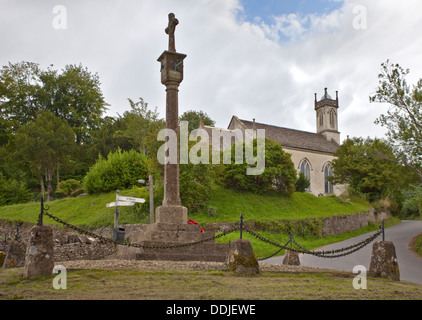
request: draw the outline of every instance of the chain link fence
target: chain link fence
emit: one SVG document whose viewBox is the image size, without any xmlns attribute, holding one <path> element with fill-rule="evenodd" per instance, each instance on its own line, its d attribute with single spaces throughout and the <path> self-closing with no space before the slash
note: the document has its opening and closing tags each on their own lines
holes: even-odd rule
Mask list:
<svg viewBox="0 0 422 320">
<path fill-rule="evenodd" d="M 258 260 L 265 260 L 270 258 L 274 256 L 283 250 L 289 250 L 294 251 L 298 253 L 308 254 L 324 258 L 336 258 L 345 256 L 353 253 L 361 249 L 376 239 L 376 238 L 384 231 L 380 230 L 371 236 L 360 242 L 345 248 L 338 249 L 326 251 L 311 251 L 304 248 L 294 240 L 290 240 L 284 245 L 279 244 L 262 236 L 251 230 L 245 227 L 244 230 L 253 236 L 262 241 L 279 248 L 275 253 L 265 258 Z M 287 245 L 292 244 L 297 245 L 298 249 L 297 249 Z"/>
<path fill-rule="evenodd" d="M 268 239 L 248 228 L 244 226 L 242 214 L 240 217 L 240 221 L 236 222 L 232 228 L 223 231 L 219 234 L 198 241 L 169 245 L 147 245 L 140 243 L 132 243 L 126 239 L 122 242 L 96 234 L 90 231 L 81 228 L 66 222 L 59 218 L 54 216 L 48 212 L 49 207 L 44 207 L 43 202 L 41 204 L 41 212 L 38 221 L 38 225 L 42 225 L 43 214 L 47 216 L 53 220 L 63 225 L 80 233 L 100 240 L 118 245 L 123 245 L 136 248 L 155 249 L 168 249 L 179 248 L 197 245 L 210 241 L 214 241 L 235 231 L 240 231 L 240 239 L 244 231 L 261 241 L 278 248 L 276 252 L 269 256 L 258 260 L 266 260 L 278 254 L 283 250 L 289 250 L 304 254 L 308 254 L 324 258 L 337 258 L 352 254 L 366 246 L 373 241 L 379 236 L 382 235 L 384 240 L 384 220 L 380 226 L 380 230 L 367 238 L 357 243 L 347 247 L 328 251 L 313 251 L 305 249 L 293 239 L 291 234 L 290 238 L 284 245 Z M 293 248 L 294 244 L 297 248 Z"/>
<path fill-rule="evenodd" d="M 44 216 L 45 215 L 59 223 L 65 226 L 78 232 L 103 241 L 112 243 L 118 245 L 123 245 L 131 247 L 149 249 L 169 249 L 185 247 L 189 246 L 198 245 L 207 242 L 212 241 L 227 235 L 239 229 L 239 225 L 235 225 L 235 226 L 229 230 L 225 230 L 220 234 L 193 242 L 184 243 L 171 245 L 147 245 L 139 243 L 132 243 L 128 241 L 121 242 L 96 234 L 92 232 L 73 225 L 66 222 L 59 218 L 54 216 L 47 212 L 44 212 Z"/>
</svg>

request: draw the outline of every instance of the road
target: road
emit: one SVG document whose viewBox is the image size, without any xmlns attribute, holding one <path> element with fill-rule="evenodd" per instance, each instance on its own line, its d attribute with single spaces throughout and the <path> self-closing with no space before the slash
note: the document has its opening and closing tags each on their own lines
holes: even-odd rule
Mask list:
<svg viewBox="0 0 422 320">
<path fill-rule="evenodd" d="M 401 223 L 385 229 L 385 241 L 392 241 L 395 247 L 399 266 L 400 280 L 420 284 L 422 284 L 422 257 L 417 256 L 415 253 L 409 250 L 408 245 L 411 239 L 416 235 L 422 233 L 422 221 L 415 221 L 403 220 Z M 369 270 L 373 242 L 362 249 L 347 256 L 332 259 L 322 258 L 307 254 L 299 254 L 301 265 L 346 271 L 352 272 L 355 265 L 363 265 Z M 359 242 L 367 238 L 376 232 L 371 232 L 337 243 L 319 248 L 314 250 L 329 250 L 343 248 Z M 268 263 L 282 263 L 284 257 L 276 257 L 265 260 Z M 381 235 L 374 241 L 382 241 Z"/>
</svg>

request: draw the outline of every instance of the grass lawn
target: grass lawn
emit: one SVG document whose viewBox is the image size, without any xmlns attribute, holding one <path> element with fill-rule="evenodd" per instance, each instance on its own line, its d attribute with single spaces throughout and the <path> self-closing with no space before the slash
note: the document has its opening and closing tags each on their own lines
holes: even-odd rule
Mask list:
<svg viewBox="0 0 422 320">
<path fill-rule="evenodd" d="M 4 270 L 0 272 L 0 300 L 14 300 L 18 299 L 37 300 L 131 300 L 166 300 L 172 303 L 176 300 L 300 300 L 374 300 L 379 299 L 422 300 L 422 286 L 403 282 L 396 282 L 379 278 L 367 278 L 367 289 L 363 290 L 353 289 L 353 274 L 323 272 L 315 273 L 286 273 L 264 272 L 256 276 L 242 276 L 229 271 L 191 271 L 163 270 L 159 271 L 139 270 L 67 270 L 67 289 L 57 290 L 53 288 L 52 283 L 55 275 L 27 280 L 22 277 L 22 268 Z"/>
</svg>

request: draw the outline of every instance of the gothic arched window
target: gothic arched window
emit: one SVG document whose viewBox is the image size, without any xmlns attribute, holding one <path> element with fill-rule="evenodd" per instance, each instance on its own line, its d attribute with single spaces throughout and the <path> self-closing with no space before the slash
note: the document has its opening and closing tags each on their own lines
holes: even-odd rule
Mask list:
<svg viewBox="0 0 422 320">
<path fill-rule="evenodd" d="M 323 118 L 323 112 L 321 112 L 323 111 L 319 112 L 319 122 L 320 126 L 323 126 L 323 121 L 324 123 Z"/>
<path fill-rule="evenodd" d="M 331 110 L 330 113 L 330 124 L 333 128 L 335 125 L 335 114 L 334 110 Z"/>
<path fill-rule="evenodd" d="M 328 180 L 328 177 L 332 176 L 333 174 L 332 168 L 330 164 L 327 164 L 324 169 L 324 173 L 325 189 L 325 193 L 328 194 L 333 194 L 333 187 L 332 183 Z"/>
<path fill-rule="evenodd" d="M 302 161 L 300 167 L 300 172 L 303 173 L 306 178 L 310 181 L 311 181 L 310 176 L 310 165 L 308 161 L 306 159 Z M 310 185 L 306 190 L 309 191 L 310 189 Z"/>
</svg>

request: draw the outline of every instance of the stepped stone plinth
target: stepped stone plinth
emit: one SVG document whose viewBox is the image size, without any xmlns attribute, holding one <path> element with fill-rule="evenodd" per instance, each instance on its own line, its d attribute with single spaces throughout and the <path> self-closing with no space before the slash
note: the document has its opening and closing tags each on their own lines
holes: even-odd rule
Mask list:
<svg viewBox="0 0 422 320">
<path fill-rule="evenodd" d="M 124 226 L 128 231 L 125 235 L 129 242 L 148 246 L 152 246 L 156 248 L 143 248 L 121 245 L 117 246 L 117 254 L 115 257 L 119 259 L 138 260 L 160 260 L 183 261 L 209 261 L 224 262 L 229 252 L 229 243 L 215 243 L 214 240 L 203 242 L 203 243 L 175 248 L 159 248 L 163 246 L 170 246 L 186 244 L 199 241 L 210 238 L 214 236 L 214 232 L 208 232 L 202 233 L 198 225 L 186 224 L 174 224 L 156 223 L 148 225 L 138 225 Z"/>
</svg>

